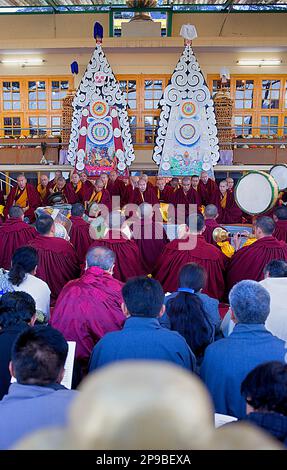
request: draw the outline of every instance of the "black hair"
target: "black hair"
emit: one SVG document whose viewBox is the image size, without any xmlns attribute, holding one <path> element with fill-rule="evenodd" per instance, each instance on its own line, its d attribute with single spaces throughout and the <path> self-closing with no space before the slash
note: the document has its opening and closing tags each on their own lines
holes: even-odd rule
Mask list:
<svg viewBox="0 0 287 470">
<path fill-rule="evenodd" d="M 53 218 L 49 215 L 47 214 L 43 214 L 38 217 L 35 224 L 37 232 L 42 235 L 46 235 L 50 232 L 54 222 Z"/>
<path fill-rule="evenodd" d="M 193 262 L 194 263 L 188 263 L 184 265 L 181 269 L 179 273 L 179 287 L 185 287 L 193 289 L 195 293 L 198 292 L 206 286 L 207 279 L 207 275 L 206 271 L 202 266 L 198 264 Z"/>
<path fill-rule="evenodd" d="M 28 384 L 45 385 L 57 382 L 61 370 L 64 366 L 68 351 L 68 343 L 59 331 L 49 326 L 36 326 L 26 330 L 18 336 L 13 346 L 11 356 L 12 361 L 17 382 L 24 384 Z"/>
<path fill-rule="evenodd" d="M 276 278 L 287 277 L 287 265 L 286 261 L 282 260 L 272 260 L 265 266 L 264 271 L 265 275 L 268 271 L 271 278 Z"/>
<path fill-rule="evenodd" d="M 19 286 L 24 279 L 26 274 L 30 273 L 34 270 L 38 263 L 38 255 L 36 249 L 28 246 L 24 246 L 17 249 L 14 253 L 12 257 L 12 266 L 9 272 L 8 278 L 10 282 L 14 285 Z"/>
<path fill-rule="evenodd" d="M 276 208 L 273 213 L 279 220 L 287 220 L 287 207 L 284 205 L 281 206 Z"/>
<path fill-rule="evenodd" d="M 187 218 L 187 224 L 191 230 L 195 228 L 194 226 L 196 225 L 196 232 L 198 233 L 203 230 L 204 226 L 205 226 L 205 222 L 204 218 L 202 214 L 193 214 Z"/>
<path fill-rule="evenodd" d="M 275 227 L 275 223 L 273 219 L 269 217 L 265 216 L 261 216 L 263 217 L 259 217 L 255 222 L 255 225 L 256 227 L 261 229 L 264 234 L 264 235 L 268 235 L 271 236 L 274 231 Z"/>
<path fill-rule="evenodd" d="M 128 311 L 131 316 L 150 317 L 158 317 L 161 309 L 164 303 L 164 292 L 160 283 L 156 280 L 144 277 L 137 277 L 128 280 L 122 289 L 122 295 Z"/>
<path fill-rule="evenodd" d="M 11 206 L 8 212 L 10 218 L 21 218 L 23 216 L 24 212 L 22 208 L 20 206 L 14 205 L 15 206 Z"/>
<path fill-rule="evenodd" d="M 1 297 L 0 302 L 0 327 L 3 329 L 13 326 L 17 324 L 28 324 L 36 313 L 36 307 L 34 299 L 28 293 L 19 291 L 17 292 L 12 292 L 6 293 Z"/>
<path fill-rule="evenodd" d="M 85 211 L 85 210 L 83 205 L 79 203 L 76 203 L 72 205 L 71 214 L 73 216 L 77 216 L 82 217 Z"/>
<path fill-rule="evenodd" d="M 245 398 L 246 402 L 252 406 L 256 410 L 277 412 L 287 417 L 287 364 L 276 361 L 272 361 L 260 365 L 255 368 L 246 376 L 241 385 L 241 395 Z"/>
</svg>

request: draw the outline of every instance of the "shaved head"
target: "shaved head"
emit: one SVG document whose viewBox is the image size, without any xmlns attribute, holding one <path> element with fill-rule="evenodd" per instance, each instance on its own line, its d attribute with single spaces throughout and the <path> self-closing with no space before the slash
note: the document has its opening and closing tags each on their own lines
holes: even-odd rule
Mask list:
<svg viewBox="0 0 287 470">
<path fill-rule="evenodd" d="M 218 215 L 218 210 L 216 206 L 212 204 L 210 204 L 205 207 L 204 216 L 205 214 L 205 219 L 215 219 Z"/>
</svg>

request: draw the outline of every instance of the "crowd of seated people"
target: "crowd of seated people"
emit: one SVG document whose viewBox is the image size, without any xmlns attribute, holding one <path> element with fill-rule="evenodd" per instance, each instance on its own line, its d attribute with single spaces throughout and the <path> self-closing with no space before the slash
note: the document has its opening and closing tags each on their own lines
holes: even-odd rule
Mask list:
<svg viewBox="0 0 287 470">
<path fill-rule="evenodd" d="M 114 392 L 120 371 L 143 390 L 145 394 L 152 393 L 155 377 L 158 384 L 163 380 L 172 380 L 173 369 L 179 378 L 173 381 L 174 408 L 169 408 L 175 419 L 184 423 L 184 408 L 194 407 L 200 392 L 185 402 L 180 384 L 182 373 L 183 387 L 199 387 L 208 398 L 197 418 L 206 424 L 205 432 L 210 436 L 204 442 L 181 440 L 179 426 L 156 443 L 166 448 L 199 447 L 220 448 L 211 413 L 231 416 L 240 421 L 229 425 L 231 435 L 246 426 L 248 436 L 260 426 L 265 448 L 287 445 L 286 409 L 281 402 L 287 401 L 286 354 L 287 309 L 284 296 L 287 279 L 287 245 L 284 240 L 275 238 L 278 223 L 285 214 L 277 208 L 273 218 L 264 216 L 256 218 L 253 225 L 254 240 L 242 247 L 237 236 L 232 255 L 227 257 L 209 234 L 217 223 L 225 223 L 221 217 L 225 209 L 232 211 L 233 189 L 225 182 L 219 186 L 204 173 L 200 177 L 183 178 L 182 187 L 176 177 L 167 185 L 161 177 L 154 187 L 146 177 L 119 178 L 116 173 L 102 175 L 92 183 L 83 175 L 74 174 L 68 184 L 59 171 L 52 182 L 42 177 L 37 189 L 28 184 L 24 176 L 19 176 L 17 185 L 8 196 L 4 212 L 6 219 L 0 227 L 0 350 L 2 359 L 0 370 L 0 449 L 8 449 L 30 433 L 51 426 L 67 426 L 67 446 L 74 445 L 80 448 L 113 448 L 105 446 L 119 445 L 123 448 L 145 448 L 151 438 L 150 429 L 157 420 L 152 412 L 154 401 L 144 400 L 141 411 L 146 418 L 140 421 L 137 400 L 113 405 L 126 412 L 130 429 L 141 428 L 141 435 L 130 433 L 124 439 L 120 429 L 122 421 L 113 420 L 114 435 L 99 433 L 96 437 L 82 436 L 77 445 L 69 443 L 69 427 L 77 418 L 79 427 L 84 430 L 89 413 L 80 413 L 86 391 L 89 396 L 99 374 L 99 393 Z M 47 201 L 50 195 L 60 191 L 72 205 L 70 237 L 58 237 L 54 219 L 49 214 L 35 215 L 37 205 Z M 176 238 L 170 240 L 164 217 L 171 215 L 161 203 L 171 206 L 176 199 L 182 206 L 185 217 L 184 222 L 176 227 Z M 67 340 L 75 342 L 75 368 L 77 375 L 70 391 L 61 383 L 68 350 Z M 95 413 L 98 429 L 102 431 L 107 414 Z M 172 397 L 167 394 L 162 401 L 158 419 Z M 128 380 L 123 379 L 117 390 L 124 395 Z M 223 320 L 222 308 L 223 303 L 230 309 Z M 120 201 L 118 207 L 113 207 L 114 196 Z M 51 446 L 57 448 L 60 442 L 52 439 Z M 190 203 L 195 212 L 185 212 Z M 226 441 L 226 449 L 236 444 Z M 101 377 L 107 377 L 107 381 L 101 386 Z M 258 438 L 253 445 L 261 448 Z M 264 432 L 273 436 L 269 442 Z M 143 382 L 134 378 L 142 375 Z M 132 201 L 134 208 L 127 206 Z"/>
</svg>

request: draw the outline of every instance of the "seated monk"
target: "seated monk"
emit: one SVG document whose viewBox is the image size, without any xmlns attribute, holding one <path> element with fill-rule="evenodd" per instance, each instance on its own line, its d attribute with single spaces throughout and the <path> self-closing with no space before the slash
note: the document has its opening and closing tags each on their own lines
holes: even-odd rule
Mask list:
<svg viewBox="0 0 287 470">
<path fill-rule="evenodd" d="M 287 261 L 287 243 L 278 240 L 272 236 L 275 228 L 275 222 L 269 217 L 264 216 L 257 219 L 255 223 L 255 236 L 257 240 L 253 243 L 251 245 L 240 248 L 232 257 L 227 269 L 227 285 L 228 291 L 238 282 L 248 279 L 258 281 L 262 280 L 264 277 L 264 268 L 271 260 L 280 259 Z"/>
<path fill-rule="evenodd" d="M 205 225 L 205 230 L 203 233 L 204 237 L 207 242 L 216 246 L 218 244 L 214 241 L 213 236 L 213 230 L 221 225 L 217 222 L 218 215 L 218 211 L 216 206 L 212 204 L 210 204 L 205 207 L 204 213 Z"/>
<path fill-rule="evenodd" d="M 69 281 L 78 277 L 80 273 L 80 268 L 79 261 L 74 248 L 71 243 L 61 238 L 55 238 L 55 224 L 53 218 L 47 214 L 43 214 L 37 218 L 36 223 L 37 237 L 31 240 L 28 244 L 37 250 L 39 258 L 36 275 L 41 279 L 47 283 L 51 291 L 51 304 L 53 305 L 65 284 Z"/>
<path fill-rule="evenodd" d="M 50 180 L 48 184 L 48 189 L 49 193 L 57 192 L 56 191 L 56 186 L 57 180 L 61 177 L 63 177 L 62 172 L 63 171 L 57 170 L 56 170 L 54 179 Z"/>
<path fill-rule="evenodd" d="M 141 177 L 138 182 L 138 188 L 135 188 L 133 195 L 132 203 L 138 206 L 144 202 L 148 203 L 152 205 L 159 204 L 159 201 L 157 197 L 153 186 L 152 185 L 148 187 L 145 179 Z"/>
<path fill-rule="evenodd" d="M 79 361 L 84 371 L 87 369 L 89 359 L 94 346 L 106 333 L 122 329 L 125 318 L 120 307 L 123 302 L 121 291 L 123 284 L 117 280 L 113 278 L 113 271 L 115 260 L 115 255 L 112 251 L 105 247 L 95 247 L 88 250 L 86 258 L 86 266 L 85 271 L 79 279 L 69 282 L 63 289 L 58 299 L 52 315 L 52 326 L 60 331 L 68 341 L 76 341 L 76 357 Z"/>
<path fill-rule="evenodd" d="M 237 205 L 235 201 L 233 192 L 228 190 L 228 188 L 226 180 L 222 180 L 219 185 L 219 189 L 213 194 L 212 200 L 212 204 L 216 205 L 219 214 L 218 219 L 219 224 L 234 224 L 242 222 L 242 211 Z"/>
<path fill-rule="evenodd" d="M 83 201 L 83 185 L 82 181 L 81 181 L 78 173 L 74 172 L 73 173 L 71 177 L 71 181 L 67 184 L 67 194 L 68 200 L 70 197 L 70 202 L 69 200 L 67 201 L 71 204 L 80 203 Z"/>
<path fill-rule="evenodd" d="M 72 189 L 66 182 L 65 178 L 60 176 L 57 180 L 56 184 L 53 189 L 49 189 L 51 194 L 56 193 L 62 193 L 64 198 L 64 201 L 67 203 L 72 204 L 76 203 L 78 198 L 77 197 L 75 193 Z"/>
<path fill-rule="evenodd" d="M 84 201 L 86 209 L 88 209 L 93 202 L 106 206 L 108 212 L 109 211 L 111 210 L 111 198 L 108 190 L 104 188 L 104 184 L 101 178 L 97 178 L 94 183 L 93 191 L 89 199 Z"/>
<path fill-rule="evenodd" d="M 114 170 L 112 171 L 111 171 L 108 177 L 108 180 L 105 187 L 109 191 L 111 198 L 114 196 L 118 196 L 120 199 L 120 207 L 124 207 L 123 206 L 126 202 L 126 187 L 124 181 L 122 181 L 119 177 L 118 173 Z M 103 173 L 101 176 L 102 177 Z"/>
<path fill-rule="evenodd" d="M 229 191 L 234 192 L 234 179 L 230 177 L 227 177 L 226 180 L 228 188 Z"/>
<path fill-rule="evenodd" d="M 159 176 L 156 181 L 155 193 L 160 203 L 170 204 L 168 203 L 172 202 L 172 199 L 173 191 L 172 187 L 166 184 L 166 182 L 165 178 L 160 178 Z"/>
<path fill-rule="evenodd" d="M 147 174 L 142 174 L 140 178 L 144 179 L 144 180 L 146 183 L 148 191 L 150 189 L 154 189 L 154 185 L 149 181 L 149 178 Z"/>
<path fill-rule="evenodd" d="M 89 200 L 92 194 L 94 189 L 94 185 L 93 184 L 88 178 L 87 174 L 84 171 L 80 173 L 80 180 L 82 183 L 82 202 L 87 201 Z"/>
<path fill-rule="evenodd" d="M 177 189 L 181 188 L 180 187 L 180 183 L 179 178 L 175 177 L 173 177 L 169 182 L 168 184 L 172 189 L 174 193 Z"/>
<path fill-rule="evenodd" d="M 139 250 L 135 241 L 128 238 L 124 232 L 125 226 L 125 219 L 120 214 L 120 212 L 113 212 L 109 214 L 109 231 L 105 234 L 104 238 L 95 240 L 90 247 L 90 248 L 98 246 L 101 247 L 105 246 L 114 252 L 116 256 L 114 271 L 114 278 L 124 282 L 129 278 L 144 274 L 144 271 L 141 262 Z M 93 232 L 93 226 L 91 223 L 90 234 L 91 238 L 95 239 L 97 237 Z"/>
<path fill-rule="evenodd" d="M 224 267 L 224 256 L 216 247 L 206 242 L 204 238 L 203 233 L 205 228 L 204 219 L 201 214 L 193 214 L 189 219 L 189 228 L 183 225 L 184 231 L 180 235 L 182 239 L 176 239 L 166 245 L 158 262 L 155 270 L 154 277 L 159 280 L 166 292 L 173 292 L 177 290 L 178 286 L 179 271 L 186 263 L 194 262 L 204 267 L 207 273 L 207 283 L 204 292 L 208 295 L 219 300 L 224 296 L 224 279 L 223 275 Z"/>
<path fill-rule="evenodd" d="M 72 226 L 69 234 L 71 242 L 75 249 L 81 264 L 84 263 L 87 251 L 93 240 L 90 237 L 89 232 L 90 224 L 83 219 L 85 210 L 83 204 L 77 203 L 72 205 L 70 221 L 72 222 Z"/>
<path fill-rule="evenodd" d="M 39 194 L 41 200 L 42 206 L 44 206 L 48 205 L 48 201 L 47 200 L 50 193 L 48 188 L 49 180 L 47 175 L 45 174 L 41 174 L 40 178 L 40 182 L 37 187 L 37 190 Z"/>
<path fill-rule="evenodd" d="M 196 210 L 194 207 L 194 210 L 200 211 L 201 201 L 198 192 L 194 190 L 191 186 L 191 177 L 184 177 L 182 180 L 182 187 L 176 190 L 173 194 L 172 201 L 173 207 L 169 207 L 169 219 L 174 223 L 183 224 L 181 223 L 186 223 L 190 214 L 190 205 L 196 205 Z M 173 217 L 172 212 L 174 206 L 175 212 L 175 217 Z"/>
<path fill-rule="evenodd" d="M 152 273 L 155 265 L 165 246 L 168 242 L 166 232 L 161 221 L 155 221 L 153 217 L 153 209 L 151 205 L 147 203 L 142 203 L 138 209 L 138 214 L 139 218 L 132 224 L 132 231 L 133 237 L 139 249 L 141 261 L 146 274 Z"/>
<path fill-rule="evenodd" d="M 22 208 L 17 205 L 10 207 L 8 217 L 5 223 L 0 226 L 0 267 L 10 271 L 12 257 L 16 249 L 25 245 L 32 239 L 37 235 L 35 228 L 28 224 L 24 222 L 24 212 Z"/>
<path fill-rule="evenodd" d="M 273 219 L 275 223 L 275 229 L 273 235 L 276 239 L 281 240 L 287 242 L 287 207 L 284 205 L 281 206 L 276 208 L 274 211 L 273 215 Z"/>
<path fill-rule="evenodd" d="M 218 189 L 217 185 L 215 181 L 211 179 L 206 171 L 202 171 L 198 187 L 198 190 L 201 197 L 202 203 L 204 206 L 211 204 L 212 199 L 213 195 Z"/>
<path fill-rule="evenodd" d="M 12 188 L 7 198 L 6 205 L 4 211 L 4 217 L 7 218 L 10 209 L 14 204 L 22 208 L 24 213 L 24 217 L 30 221 L 28 222 L 34 222 L 35 218 L 34 212 L 37 207 L 41 206 L 41 202 L 39 194 L 34 186 L 28 183 L 26 178 L 23 174 L 19 174 L 17 178 L 17 186 Z"/>
<path fill-rule="evenodd" d="M 125 200 L 125 204 L 132 203 L 135 189 L 138 188 L 139 177 L 137 176 L 131 176 L 130 175 L 128 184 L 126 186 Z"/>
</svg>

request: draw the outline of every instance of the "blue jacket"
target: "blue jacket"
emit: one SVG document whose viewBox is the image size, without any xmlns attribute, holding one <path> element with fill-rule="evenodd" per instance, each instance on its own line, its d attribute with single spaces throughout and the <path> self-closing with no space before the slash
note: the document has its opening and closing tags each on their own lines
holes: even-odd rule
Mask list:
<svg viewBox="0 0 287 470">
<path fill-rule="evenodd" d="M 23 385 L 18 383 L 14 383 L 10 385 L 8 393 L 0 402 L 0 450 L 8 449 L 25 436 L 39 429 L 51 426 L 63 426 L 66 422 L 67 412 L 72 400 L 78 393 L 77 391 L 69 390 L 58 384 L 51 386 Z"/>
<path fill-rule="evenodd" d="M 96 345 L 93 350 L 90 362 L 90 371 L 110 363 L 123 360 L 155 360 L 172 362 L 192 371 L 195 367 L 195 357 L 184 338 L 176 332 L 170 331 L 165 328 L 161 327 L 157 318 L 137 317 L 129 317 L 126 321 L 122 330 L 106 334 Z"/>
<path fill-rule="evenodd" d="M 242 324 L 238 323 L 229 337 L 217 341 L 207 347 L 202 364 L 200 373 L 201 377 L 207 386 L 212 396 L 216 412 L 234 416 L 243 419 L 246 415 L 246 403 L 240 392 L 241 383 L 249 372 L 258 365 L 270 361 L 278 361 L 285 362 L 285 355 L 287 351 L 284 342 L 271 334 L 263 324 Z"/>
</svg>

